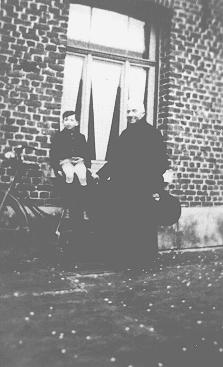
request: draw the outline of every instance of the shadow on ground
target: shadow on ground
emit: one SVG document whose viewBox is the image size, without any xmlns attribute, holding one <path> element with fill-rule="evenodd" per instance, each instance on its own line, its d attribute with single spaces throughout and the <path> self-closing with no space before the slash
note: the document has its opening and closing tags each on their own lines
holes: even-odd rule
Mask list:
<svg viewBox="0 0 223 367">
<path fill-rule="evenodd" d="M 17 258 L 14 262 L 9 258 L 1 269 L 1 287 L 0 300 L 1 324 L 0 328 L 1 338 L 0 352 L 1 356 L 1 367 L 116 367 L 205 367 L 223 367 L 223 249 L 216 248 L 211 250 L 197 251 L 176 251 L 160 253 L 157 264 L 149 268 L 118 268 L 101 263 L 77 262 L 71 255 L 58 258 L 47 259 L 36 257 Z"/>
</svg>

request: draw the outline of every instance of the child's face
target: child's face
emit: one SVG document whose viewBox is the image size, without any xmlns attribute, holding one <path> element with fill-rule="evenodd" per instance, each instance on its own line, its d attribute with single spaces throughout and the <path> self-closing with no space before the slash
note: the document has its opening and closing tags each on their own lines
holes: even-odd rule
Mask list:
<svg viewBox="0 0 223 367">
<path fill-rule="evenodd" d="M 76 119 L 76 115 L 74 114 L 72 115 L 71 115 L 63 119 L 65 120 L 63 120 L 64 126 L 65 128 L 70 130 L 79 125 L 79 123 Z"/>
</svg>

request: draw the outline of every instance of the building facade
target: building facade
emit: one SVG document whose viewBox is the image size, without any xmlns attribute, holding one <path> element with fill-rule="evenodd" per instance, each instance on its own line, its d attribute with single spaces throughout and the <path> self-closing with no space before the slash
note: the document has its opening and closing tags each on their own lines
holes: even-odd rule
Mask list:
<svg viewBox="0 0 223 367">
<path fill-rule="evenodd" d="M 174 241 L 187 234 L 194 244 L 204 241 L 210 243 L 210 234 L 218 232 L 213 244 L 223 240 L 223 225 L 220 219 L 223 201 L 223 54 L 222 40 L 223 28 L 223 0 L 109 0 L 81 0 L 77 1 L 59 0 L 3 0 L 0 12 L 1 32 L 0 104 L 1 110 L 0 122 L 1 160 L 6 151 L 25 142 L 27 146 L 24 157 L 26 161 L 36 164 L 37 168 L 28 170 L 23 181 L 32 198 L 42 205 L 56 205 L 58 201 L 53 188 L 53 180 L 49 162 L 50 137 L 61 127 L 61 113 L 68 108 L 79 110 L 81 129 L 91 145 L 93 170 L 98 168 L 107 159 L 113 140 L 126 126 L 126 108 L 128 99 L 138 99 L 145 103 L 148 122 L 157 126 L 163 133 L 175 179 L 170 186 L 171 192 L 179 198 L 184 208 L 181 229 L 174 230 Z M 1 185 L 6 187 L 10 180 L 10 169 L 1 168 Z M 206 232 L 198 228 L 206 224 Z M 197 217 L 204 218 L 198 224 Z M 211 217 L 214 225 L 209 227 Z"/>
</svg>

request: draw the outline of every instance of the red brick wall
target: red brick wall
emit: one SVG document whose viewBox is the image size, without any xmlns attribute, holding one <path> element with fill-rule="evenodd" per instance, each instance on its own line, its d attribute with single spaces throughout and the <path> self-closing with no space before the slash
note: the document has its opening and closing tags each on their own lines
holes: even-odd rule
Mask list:
<svg viewBox="0 0 223 367">
<path fill-rule="evenodd" d="M 223 183 L 223 160 L 222 145 L 223 141 L 222 128 L 223 107 L 222 46 L 221 35 L 223 31 L 223 0 L 158 0 L 147 0 L 170 9 L 173 13 L 168 22 L 166 18 L 161 35 L 158 122 L 158 126 L 163 130 L 172 166 L 176 173 L 176 178 L 171 187 L 172 193 L 178 195 L 184 204 L 190 206 L 222 205 Z M 38 149 L 36 153 L 26 149 L 26 160 L 39 164 L 39 169 L 29 170 L 24 180 L 32 197 L 38 200 L 40 204 L 54 203 L 51 178 L 47 177 L 49 171 L 48 160 L 51 135 L 59 128 L 59 121 L 62 90 L 64 61 L 66 49 L 66 36 L 69 0 L 2 0 L 2 7 L 0 11 L 0 31 L 2 35 L 2 43 L 0 78 L 0 104 L 1 110 L 0 123 L 1 159 L 4 151 L 25 141 Z M 2 183 L 8 183 L 10 171 L 1 167 Z"/>
</svg>

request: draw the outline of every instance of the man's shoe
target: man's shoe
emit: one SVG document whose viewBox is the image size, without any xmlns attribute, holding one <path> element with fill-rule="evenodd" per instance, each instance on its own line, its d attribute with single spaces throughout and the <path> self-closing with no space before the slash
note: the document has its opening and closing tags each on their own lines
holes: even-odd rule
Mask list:
<svg viewBox="0 0 223 367">
<path fill-rule="evenodd" d="M 87 211 L 84 210 L 83 213 L 83 220 L 85 221 L 89 221 L 90 219 L 88 214 Z"/>
<path fill-rule="evenodd" d="M 64 211 L 64 213 L 63 218 L 66 219 L 70 219 L 70 209 L 68 208 L 67 207 Z"/>
<path fill-rule="evenodd" d="M 72 224 L 70 216 L 70 211 L 69 209 L 65 209 L 63 217 L 61 221 L 61 223 L 59 229 L 60 232 L 64 232 L 71 231 L 72 229 Z"/>
</svg>

